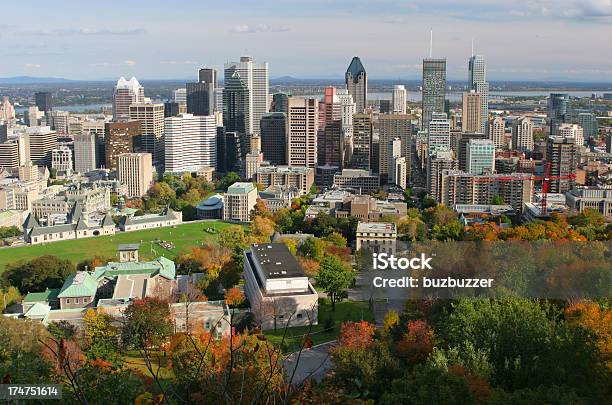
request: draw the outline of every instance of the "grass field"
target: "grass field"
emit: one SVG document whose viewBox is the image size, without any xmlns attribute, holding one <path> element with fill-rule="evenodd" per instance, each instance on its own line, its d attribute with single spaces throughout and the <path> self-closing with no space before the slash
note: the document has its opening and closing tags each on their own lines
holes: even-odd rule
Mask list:
<svg viewBox="0 0 612 405">
<path fill-rule="evenodd" d="M 347 301 L 336 303 L 335 311 L 332 311 L 329 299 L 320 299 L 318 313 L 318 325 L 312 326 L 310 337 L 315 345 L 335 340 L 340 330 L 340 327 L 343 322 L 350 321 L 354 322 L 363 320 L 373 322 L 374 317 L 368 306 L 368 302 L 354 301 Z M 287 329 L 283 351 L 287 353 L 299 350 L 304 335 L 308 333 L 310 327 L 306 326 L 301 326 Z M 271 330 L 264 333 L 269 342 L 280 346 L 283 339 L 284 329 L 280 328 L 275 332 Z M 334 327 L 329 330 L 325 330 L 325 320 L 331 317 L 333 321 Z"/>
<path fill-rule="evenodd" d="M 48 243 L 43 245 L 33 245 L 0 249 L 0 272 L 4 271 L 6 264 L 19 260 L 29 260 L 39 256 L 48 254 L 71 260 L 75 263 L 94 256 L 111 257 L 117 257 L 117 248 L 120 243 L 141 243 L 139 252 L 142 259 L 150 259 L 162 255 L 172 259 L 181 251 L 186 251 L 208 239 L 216 238 L 217 233 L 210 233 L 205 230 L 210 227 L 218 232 L 232 224 L 216 221 L 199 222 L 185 223 L 177 226 L 122 233 L 106 236 Z M 174 249 L 165 249 L 154 241 L 163 240 L 174 243 Z"/>
</svg>

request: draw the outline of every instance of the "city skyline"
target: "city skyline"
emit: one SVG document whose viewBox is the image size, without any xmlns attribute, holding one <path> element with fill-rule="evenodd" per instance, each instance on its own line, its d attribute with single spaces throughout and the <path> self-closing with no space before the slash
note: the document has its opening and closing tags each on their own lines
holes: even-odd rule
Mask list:
<svg viewBox="0 0 612 405">
<path fill-rule="evenodd" d="M 306 8 L 293 1 L 287 1 L 281 7 L 269 0 L 259 2 L 237 1 L 238 13 L 210 2 L 185 2 L 181 8 L 169 8 L 166 2 L 150 1 L 145 8 L 139 0 L 126 4 L 110 1 L 107 7 L 96 9 L 95 18 L 81 2 L 68 1 L 69 14 L 62 8 L 48 9 L 43 13 L 28 13 L 28 19 L 16 18 L 0 25 L 0 38 L 7 45 L 0 76 L 61 77 L 82 80 L 109 80 L 120 76 L 167 80 L 194 77 L 196 69 L 207 65 L 221 71 L 223 64 L 245 54 L 270 65 L 270 77 L 329 78 L 341 77 L 350 58 L 359 55 L 372 79 L 416 80 L 420 78 L 422 59 L 428 55 L 430 29 L 433 30 L 433 56 L 447 58 L 448 80 L 467 80 L 466 65 L 471 52 L 471 40 L 475 40 L 475 53 L 486 57 L 489 80 L 551 80 L 609 82 L 612 74 L 612 62 L 607 55 L 609 24 L 612 20 L 612 1 L 608 0 L 534 0 L 520 6 L 499 1 L 468 0 L 458 4 L 446 0 L 395 2 L 385 0 L 374 2 L 340 0 L 331 4 L 315 0 Z M 36 5 L 32 0 L 2 5 L 6 15 L 21 16 Z M 334 27 L 332 38 L 324 27 Z"/>
</svg>

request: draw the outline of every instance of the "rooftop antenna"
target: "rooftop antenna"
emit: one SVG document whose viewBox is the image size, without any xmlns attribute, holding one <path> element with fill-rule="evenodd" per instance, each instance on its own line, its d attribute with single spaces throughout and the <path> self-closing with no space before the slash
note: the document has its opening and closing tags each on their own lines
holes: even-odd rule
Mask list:
<svg viewBox="0 0 612 405">
<path fill-rule="evenodd" d="M 432 58 L 433 56 L 433 29 L 430 29 L 430 44 L 429 57 Z"/>
</svg>

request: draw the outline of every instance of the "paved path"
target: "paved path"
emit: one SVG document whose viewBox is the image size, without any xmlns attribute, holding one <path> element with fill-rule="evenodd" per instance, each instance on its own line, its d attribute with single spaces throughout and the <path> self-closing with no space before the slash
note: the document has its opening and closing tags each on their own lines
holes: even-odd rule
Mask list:
<svg viewBox="0 0 612 405">
<path fill-rule="evenodd" d="M 291 384 L 297 385 L 301 384 L 305 379 L 310 378 L 319 381 L 330 371 L 332 366 L 328 351 L 336 342 L 333 341 L 314 346 L 310 349 L 302 351 L 298 361 L 298 353 L 294 353 L 288 356 L 283 362 L 287 376 L 289 380 L 297 364 L 297 368 Z"/>
</svg>

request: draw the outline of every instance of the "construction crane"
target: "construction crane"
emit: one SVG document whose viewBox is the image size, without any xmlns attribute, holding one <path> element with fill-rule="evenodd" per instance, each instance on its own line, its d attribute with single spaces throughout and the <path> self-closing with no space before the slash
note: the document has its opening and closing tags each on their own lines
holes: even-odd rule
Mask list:
<svg viewBox="0 0 612 405">
<path fill-rule="evenodd" d="M 542 182 L 542 192 L 541 190 L 542 197 L 540 201 L 540 213 L 547 213 L 547 196 L 551 181 L 572 180 L 576 179 L 576 175 L 573 173 L 567 175 L 557 176 L 550 176 L 551 168 L 550 161 L 545 164 L 544 176 L 528 176 L 530 177 L 512 175 L 504 176 L 487 176 L 487 175 L 475 177 L 475 182 L 511 181 L 516 180 L 528 180 Z"/>
</svg>

